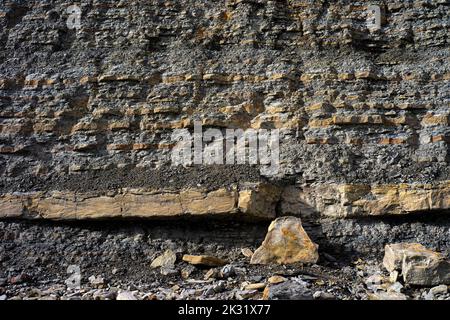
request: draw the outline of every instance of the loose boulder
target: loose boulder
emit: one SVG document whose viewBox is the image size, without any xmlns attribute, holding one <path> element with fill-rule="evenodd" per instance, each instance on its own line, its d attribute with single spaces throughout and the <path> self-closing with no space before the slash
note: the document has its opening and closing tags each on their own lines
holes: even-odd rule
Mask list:
<svg viewBox="0 0 450 320">
<path fill-rule="evenodd" d="M 308 235 L 304 230 L 300 219 L 295 217 L 281 217 L 272 222 L 268 229 L 266 237 L 261 246 L 256 250 L 251 259 L 251 264 L 267 264 L 276 263 L 281 264 L 304 263 L 316 263 L 318 259 L 318 245 L 312 242 Z"/>
<path fill-rule="evenodd" d="M 450 261 L 441 254 L 426 248 L 420 244 L 416 243 L 401 243 L 386 245 L 385 254 L 383 261 L 385 268 L 390 272 L 401 271 L 403 279 L 406 284 L 421 286 L 434 286 L 442 284 L 450 284 Z"/>
</svg>

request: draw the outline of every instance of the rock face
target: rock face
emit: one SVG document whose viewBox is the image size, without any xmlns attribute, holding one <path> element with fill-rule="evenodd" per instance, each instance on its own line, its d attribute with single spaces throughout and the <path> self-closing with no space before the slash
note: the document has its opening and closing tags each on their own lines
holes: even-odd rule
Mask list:
<svg viewBox="0 0 450 320">
<path fill-rule="evenodd" d="M 262 244 L 254 253 L 251 259 L 251 264 L 264 264 L 277 263 L 281 264 L 302 263 L 316 263 L 318 259 L 318 246 L 312 242 L 302 227 L 301 220 L 295 217 L 281 217 L 272 222 L 268 229 L 266 237 Z"/>
<path fill-rule="evenodd" d="M 397 270 L 402 272 L 404 282 L 411 285 L 430 286 L 444 284 L 450 284 L 450 260 L 446 259 L 442 254 L 427 249 L 421 245 L 416 243 L 399 243 L 399 244 L 386 245 L 383 263 L 385 267 L 389 272 L 393 272 Z"/>
<path fill-rule="evenodd" d="M 329 218 L 338 219 L 372 216 L 382 220 L 384 216 L 450 212 L 450 140 L 449 121 L 450 85 L 448 1 L 390 1 L 380 4 L 381 19 L 375 27 L 368 2 L 330 1 L 289 1 L 245 0 L 202 1 L 86 0 L 79 4 L 78 26 L 68 24 L 73 18 L 67 10 L 73 3 L 61 0 L 41 1 L 3 0 L 0 4 L 0 177 L 0 218 L 39 218 L 59 220 L 148 218 L 199 216 L 273 220 L 278 215 L 301 215 L 321 224 Z M 278 173 L 268 173 L 248 164 L 178 167 L 172 166 L 173 130 L 183 129 L 192 134 L 195 121 L 224 133 L 226 129 L 280 129 L 280 167 Z M 430 242 L 448 232 L 448 227 L 442 227 L 426 237 Z M 380 236 L 390 237 L 387 227 Z"/>
<path fill-rule="evenodd" d="M 0 195 L 0 217 L 31 218 L 41 218 L 57 220 L 75 220 L 117 218 L 141 218 L 164 217 L 178 217 L 186 215 L 199 216 L 232 216 L 253 219 L 251 220 L 275 218 L 275 206 L 279 197 L 279 191 L 274 186 L 270 190 L 262 188 L 257 184 L 247 184 L 238 191 L 237 185 L 210 191 L 198 188 L 190 188 L 181 190 L 131 189 L 110 190 L 107 194 L 98 191 L 86 192 L 60 191 L 44 192 L 36 192 Z M 264 197 L 265 201 L 261 204 L 255 203 L 255 198 Z"/>
</svg>

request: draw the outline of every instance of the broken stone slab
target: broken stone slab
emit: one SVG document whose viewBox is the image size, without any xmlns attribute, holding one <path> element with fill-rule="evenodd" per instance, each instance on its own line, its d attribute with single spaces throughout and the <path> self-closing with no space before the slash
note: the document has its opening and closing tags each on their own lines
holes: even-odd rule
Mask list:
<svg viewBox="0 0 450 320">
<path fill-rule="evenodd" d="M 403 279 L 406 284 L 421 286 L 434 286 L 442 284 L 450 284 L 450 261 L 441 254 L 426 248 L 420 244 L 416 243 L 400 243 L 396 244 L 385 245 L 385 255 L 382 263 L 389 272 L 401 271 Z"/>
<path fill-rule="evenodd" d="M 415 243 L 400 243 L 396 244 L 390 244 L 385 246 L 385 254 L 383 260 L 383 264 L 386 269 L 391 273 L 395 271 L 401 271 L 402 269 L 403 258 L 408 250 L 415 251 L 421 251 L 426 250 L 422 245 Z"/>
<path fill-rule="evenodd" d="M 227 264 L 227 261 L 224 260 L 216 257 L 205 255 L 197 255 L 199 256 L 193 255 L 184 255 L 182 259 L 184 261 L 193 265 L 198 265 L 212 267 L 216 267 L 223 266 Z"/>
<path fill-rule="evenodd" d="M 267 264 L 276 263 L 281 264 L 304 263 L 316 263 L 319 257 L 318 252 L 318 245 L 312 242 L 302 226 L 301 219 L 296 217 L 281 217 L 272 222 L 268 229 L 266 237 L 261 246 L 256 250 L 251 259 L 251 264 Z"/>
</svg>

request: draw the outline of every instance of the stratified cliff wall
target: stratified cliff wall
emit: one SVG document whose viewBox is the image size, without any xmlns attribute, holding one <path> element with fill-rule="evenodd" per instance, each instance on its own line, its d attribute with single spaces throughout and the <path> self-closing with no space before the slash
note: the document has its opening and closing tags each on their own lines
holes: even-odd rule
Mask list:
<svg viewBox="0 0 450 320">
<path fill-rule="evenodd" d="M 425 1 L 295 1 L 237 0 L 221 1 L 177 0 L 171 1 L 141 0 L 25 1 L 3 0 L 0 7 L 0 217 L 70 219 L 175 217 L 192 215 L 255 219 L 271 219 L 278 215 L 341 219 L 374 216 L 421 214 L 432 212 L 444 215 L 450 208 L 449 148 L 450 138 L 450 2 L 445 0 Z M 198 119 L 206 128 L 280 129 L 280 170 L 276 174 L 261 176 L 258 166 L 236 165 L 173 167 L 171 159 L 173 129 L 192 129 Z M 79 28 L 69 29 L 67 8 L 77 4 L 81 11 Z M 368 5 L 378 5 L 381 13 L 380 28 L 373 26 Z"/>
</svg>

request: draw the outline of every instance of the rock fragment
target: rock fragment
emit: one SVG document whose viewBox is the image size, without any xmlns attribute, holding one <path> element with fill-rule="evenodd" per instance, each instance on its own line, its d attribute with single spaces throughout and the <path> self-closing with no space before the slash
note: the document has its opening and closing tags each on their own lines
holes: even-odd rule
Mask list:
<svg viewBox="0 0 450 320">
<path fill-rule="evenodd" d="M 281 194 L 281 190 L 277 187 L 269 184 L 259 183 L 257 184 L 251 184 L 250 183 L 251 187 L 247 189 L 240 192 L 239 195 L 238 207 L 241 212 L 256 218 L 269 219 L 273 219 L 276 215 L 276 206 Z"/>
<path fill-rule="evenodd" d="M 218 278 L 219 272 L 216 268 L 211 268 L 213 269 L 208 270 L 204 277 L 205 280 L 214 279 Z"/>
<path fill-rule="evenodd" d="M 304 230 L 300 219 L 295 217 L 281 217 L 272 222 L 268 229 L 266 237 L 261 246 L 256 250 L 251 259 L 251 264 L 267 264 L 276 263 L 281 264 L 304 263 L 316 263 L 318 259 L 318 245 L 312 242 Z"/>
<path fill-rule="evenodd" d="M 439 295 L 446 294 L 448 292 L 448 288 L 447 285 L 441 285 L 434 287 L 430 289 L 430 292 L 434 295 Z"/>
<path fill-rule="evenodd" d="M 166 250 L 163 254 L 154 259 L 151 264 L 151 268 L 157 268 L 159 267 L 167 269 L 171 269 L 173 268 L 176 261 L 176 254 L 171 250 Z"/>
<path fill-rule="evenodd" d="M 105 282 L 104 278 L 100 276 L 96 276 L 92 275 L 92 276 L 88 278 L 89 281 L 91 285 L 95 286 L 93 287 L 98 287 L 98 288 L 102 287 L 105 283 Z"/>
<path fill-rule="evenodd" d="M 337 298 L 332 294 L 327 292 L 321 291 L 317 291 L 313 294 L 313 298 L 317 300 L 334 300 Z"/>
<path fill-rule="evenodd" d="M 223 266 L 227 264 L 227 261 L 221 259 L 216 257 L 205 255 L 197 255 L 199 256 L 193 255 L 184 255 L 182 259 L 183 259 L 183 261 L 187 262 L 193 265 L 198 265 L 212 267 L 216 267 Z"/>
<path fill-rule="evenodd" d="M 241 252 L 245 257 L 250 258 L 252 257 L 253 253 L 253 251 L 248 248 L 243 248 L 242 247 Z"/>
<path fill-rule="evenodd" d="M 425 300 L 436 300 L 436 298 L 437 298 L 448 293 L 448 287 L 445 285 L 441 285 L 431 288 L 429 291 L 425 296 Z"/>
<path fill-rule="evenodd" d="M 249 284 L 244 287 L 244 290 L 250 291 L 255 290 L 260 290 L 264 289 L 267 285 L 264 283 L 256 283 L 252 284 Z"/>
<path fill-rule="evenodd" d="M 304 284 L 291 280 L 275 285 L 270 285 L 265 288 L 263 295 L 263 299 L 268 300 L 313 300 L 313 295 L 309 288 L 307 288 Z"/>
<path fill-rule="evenodd" d="M 268 279 L 268 283 L 271 284 L 277 284 L 287 281 L 287 279 L 281 276 L 280 276 L 274 275 L 276 276 L 273 276 Z"/>
<path fill-rule="evenodd" d="M 226 266 L 222 267 L 219 273 L 219 275 L 220 277 L 225 279 L 231 277 L 233 277 L 236 273 L 236 272 L 235 268 L 231 265 L 224 265 Z"/>
<path fill-rule="evenodd" d="M 117 295 L 116 301 L 117 300 L 126 301 L 135 300 L 139 300 L 136 297 L 132 292 L 128 291 L 119 291 Z"/>
<path fill-rule="evenodd" d="M 436 286 L 442 284 L 450 284 L 450 261 L 441 254 L 428 249 L 417 243 L 400 243 L 396 244 L 386 245 L 385 250 L 385 255 L 382 263 L 389 272 L 401 271 L 403 279 L 406 284 L 421 286 Z"/>
<path fill-rule="evenodd" d="M 235 298 L 238 300 L 242 300 L 251 298 L 257 295 L 260 292 L 257 290 L 239 290 L 235 292 Z"/>
<path fill-rule="evenodd" d="M 369 300 L 408 300 L 408 297 L 405 295 L 401 293 L 395 292 L 387 292 L 379 291 L 375 293 L 369 293 L 368 296 Z"/>
<path fill-rule="evenodd" d="M 186 280 L 187 279 L 189 278 L 192 273 L 193 272 L 195 271 L 195 267 L 192 265 L 188 265 L 188 266 L 182 269 L 181 272 L 181 277 Z"/>
</svg>

